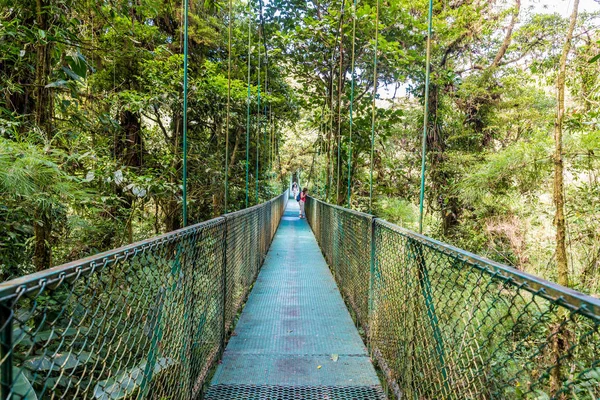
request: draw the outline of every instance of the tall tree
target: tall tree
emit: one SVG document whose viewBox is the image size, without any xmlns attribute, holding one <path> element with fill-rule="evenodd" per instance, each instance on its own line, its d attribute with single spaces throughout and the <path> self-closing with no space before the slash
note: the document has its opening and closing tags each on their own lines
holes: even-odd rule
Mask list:
<svg viewBox="0 0 600 400">
<path fill-rule="evenodd" d="M 569 277 L 567 256 L 566 249 L 566 233 L 564 186 L 563 134 L 563 125 L 565 109 L 565 84 L 567 59 L 571 48 L 571 44 L 573 33 L 577 20 L 579 0 L 575 0 L 574 3 L 569 25 L 559 64 L 559 69 L 556 82 L 557 92 L 557 103 L 556 116 L 554 126 L 554 139 L 555 143 L 554 160 L 554 185 L 553 190 L 554 200 L 554 204 L 556 208 L 554 222 L 556 226 L 556 258 L 558 277 L 558 283 L 565 286 L 569 286 Z"/>
</svg>

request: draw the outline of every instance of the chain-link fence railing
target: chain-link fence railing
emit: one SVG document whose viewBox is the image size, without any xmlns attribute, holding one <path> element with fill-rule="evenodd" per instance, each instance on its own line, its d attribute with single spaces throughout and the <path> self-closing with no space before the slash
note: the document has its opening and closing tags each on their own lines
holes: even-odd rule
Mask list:
<svg viewBox="0 0 600 400">
<path fill-rule="evenodd" d="M 371 227 L 374 219 L 371 215 L 324 203 L 310 198 L 306 205 L 307 218 L 329 265 L 330 265 L 340 290 L 359 323 L 364 326 L 368 326 L 368 304 L 370 280 L 369 269 L 371 254 Z"/>
<path fill-rule="evenodd" d="M 287 192 L 269 202 L 154 238 L 0 284 L 0 399 L 25 399 L 186 399 L 199 397 L 210 370 L 222 351 L 236 315 L 259 271 L 288 199 Z"/>
<path fill-rule="evenodd" d="M 311 198 L 307 204 L 308 219 L 345 299 L 365 331 L 373 357 L 386 377 L 389 391 L 398 398 L 421 399 L 455 398 L 460 399 L 600 399 L 600 300 L 477 256 L 370 216 L 327 204 Z"/>
</svg>

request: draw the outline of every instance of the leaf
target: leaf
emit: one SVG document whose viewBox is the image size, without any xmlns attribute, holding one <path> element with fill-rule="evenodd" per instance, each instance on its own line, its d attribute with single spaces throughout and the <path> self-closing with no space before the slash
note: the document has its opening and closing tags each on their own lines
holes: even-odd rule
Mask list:
<svg viewBox="0 0 600 400">
<path fill-rule="evenodd" d="M 319 365 L 318 364 L 317 369 L 321 369 L 322 367 L 323 366 Z"/>
<path fill-rule="evenodd" d="M 146 189 L 137 186 L 133 186 L 132 189 L 132 193 L 136 196 L 140 198 L 143 198 L 146 194 L 147 193 Z"/>
<path fill-rule="evenodd" d="M 23 365 L 26 368 L 35 372 L 52 370 L 53 371 L 67 370 L 76 368 L 93 360 L 92 355 L 87 352 L 82 352 L 79 354 L 74 354 L 71 352 L 67 353 L 58 353 L 53 357 L 44 355 L 42 356 L 34 357 L 25 361 Z"/>
<path fill-rule="evenodd" d="M 31 384 L 25 375 L 22 369 L 13 368 L 13 377 L 12 392 L 14 396 L 20 399 L 25 400 L 37 400 L 38 398 Z"/>
<path fill-rule="evenodd" d="M 58 330 L 46 331 L 36 334 L 34 338 L 35 343 L 40 343 L 50 341 L 58 338 L 62 338 L 75 335 L 79 333 L 83 333 L 87 332 L 87 328 L 69 328 L 65 330 Z"/>
<path fill-rule="evenodd" d="M 333 362 L 337 362 L 339 358 L 339 355 L 337 354 L 333 354 L 332 353 L 331 358 Z"/>
<path fill-rule="evenodd" d="M 589 60 L 589 63 L 593 63 L 599 60 L 600 60 L 600 53 L 596 55 Z"/>
<path fill-rule="evenodd" d="M 100 382 L 94 387 L 94 397 L 99 400 L 113 400 L 124 399 L 138 389 L 144 379 L 144 373 L 147 363 L 144 361 L 138 366 L 118 374 L 114 377 Z M 153 374 L 157 374 L 170 366 L 175 364 L 174 360 L 170 358 L 159 358 L 154 367 Z"/>
<path fill-rule="evenodd" d="M 71 71 L 79 77 L 82 78 L 86 78 L 89 66 L 87 61 L 83 55 L 78 51 L 74 52 L 68 57 L 66 59 Z"/>
<path fill-rule="evenodd" d="M 35 371 L 46 371 L 51 370 L 56 371 L 61 370 L 59 366 L 54 364 L 50 358 L 45 356 L 41 356 L 39 357 L 35 357 L 24 362 L 23 366 L 28 369 Z"/>
<path fill-rule="evenodd" d="M 30 329 L 25 326 L 21 328 L 17 328 L 13 330 L 13 346 L 21 345 L 26 346 L 31 346 L 33 343 L 31 339 L 30 338 L 29 333 Z"/>
<path fill-rule="evenodd" d="M 60 68 L 65 72 L 65 74 L 71 78 L 72 79 L 78 81 L 82 80 L 82 77 L 77 74 L 69 68 L 65 67 Z"/>
<path fill-rule="evenodd" d="M 550 397 L 547 393 L 539 389 L 535 391 L 535 400 L 549 400 L 550 398 Z"/>
<path fill-rule="evenodd" d="M 67 85 L 67 81 L 63 80 L 59 80 L 54 82 L 53 82 L 45 86 L 45 88 L 61 87 L 65 87 Z"/>
<path fill-rule="evenodd" d="M 114 174 L 114 180 L 117 185 L 120 185 L 123 181 L 124 180 L 122 171 L 120 170 L 116 170 Z"/>
</svg>

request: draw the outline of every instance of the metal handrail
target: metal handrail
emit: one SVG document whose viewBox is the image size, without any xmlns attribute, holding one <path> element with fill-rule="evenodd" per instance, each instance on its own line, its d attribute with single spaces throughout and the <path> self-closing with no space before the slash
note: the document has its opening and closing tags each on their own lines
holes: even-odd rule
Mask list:
<svg viewBox="0 0 600 400">
<path fill-rule="evenodd" d="M 558 399 L 574 397 L 589 399 L 600 397 L 600 300 L 582 293 L 414 232 L 370 215 L 310 198 L 307 204 L 307 218 L 349 308 L 364 331 L 371 353 L 387 379 L 390 390 L 396 398 L 547 398 Z"/>
</svg>

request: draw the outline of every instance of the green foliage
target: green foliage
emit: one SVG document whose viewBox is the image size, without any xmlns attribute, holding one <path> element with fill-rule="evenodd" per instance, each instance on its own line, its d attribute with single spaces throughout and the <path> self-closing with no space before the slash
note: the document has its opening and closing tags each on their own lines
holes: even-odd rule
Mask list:
<svg viewBox="0 0 600 400">
<path fill-rule="evenodd" d="M 448 7 L 434 2 L 431 82 L 425 191 L 426 233 L 497 260 L 554 280 L 553 257 L 554 229 L 552 219 L 553 128 L 556 110 L 555 77 L 568 20 L 560 15 L 541 12 L 509 1 L 501 4 L 465 2 Z M 371 166 L 371 115 L 373 80 L 374 1 L 360 2 L 356 11 L 355 80 L 351 170 L 348 169 L 350 76 L 352 49 L 352 3 L 346 2 L 342 17 L 340 1 L 309 3 L 282 0 L 268 5 L 265 19 L 283 53 L 292 60 L 287 70 L 293 78 L 303 107 L 302 120 L 289 134 L 283 163 L 292 171 L 300 170 L 314 195 L 345 206 L 349 171 L 351 175 L 352 208 L 369 211 L 370 171 L 373 167 L 373 213 L 414 228 L 414 211 L 418 204 L 423 111 L 427 2 L 391 1 L 381 8 L 374 158 Z M 595 31 L 599 14 L 581 12 L 567 70 L 568 109 L 565 118 L 564 156 L 566 169 L 567 203 L 573 271 L 579 289 L 596 293 L 599 287 L 589 272 L 598 270 L 598 236 L 587 222 L 599 217 L 597 206 L 599 130 L 598 37 Z M 518 11 L 517 20 L 505 42 L 512 14 Z M 340 42 L 344 53 L 340 67 Z M 341 95 L 338 118 L 338 89 Z"/>
<path fill-rule="evenodd" d="M 151 0 L 139 2 L 83 3 L 64 0 L 49 2 L 48 8 L 38 13 L 34 0 L 10 1 L 0 3 L 0 78 L 3 95 L 0 101 L 0 226 L 10 233 L 0 243 L 2 276 L 6 278 L 32 271 L 32 258 L 37 270 L 181 227 L 183 32 L 180 1 Z M 261 145 L 259 178 L 252 172 L 249 179 L 264 182 L 260 188 L 261 200 L 279 191 L 275 144 L 279 141 L 281 127 L 296 118 L 293 95 L 278 64 L 275 48 L 270 55 L 268 93 L 264 93 L 265 65 L 264 51 L 259 75 L 256 45 L 248 50 L 246 5 L 234 2 L 229 143 L 225 144 L 228 95 L 228 57 L 227 46 L 228 10 L 224 3 L 210 2 L 203 5 L 193 4 L 190 10 L 190 62 L 188 136 L 190 223 L 198 222 L 223 212 L 225 146 L 230 147 L 230 211 L 244 206 L 247 53 L 251 50 L 251 148 Z M 273 140 L 256 140 L 257 120 L 273 126 Z M 261 103 L 269 108 L 267 119 L 255 104 L 259 76 L 263 87 Z M 252 21 L 252 43 L 261 41 L 256 21 Z M 249 164 L 255 165 L 255 152 L 251 150 Z"/>
<path fill-rule="evenodd" d="M 402 199 L 385 198 L 377 202 L 379 209 L 374 211 L 375 215 L 385 220 L 414 230 L 419 227 L 415 224 L 418 222 L 418 209 L 414 204 Z"/>
<path fill-rule="evenodd" d="M 229 158 L 229 211 L 245 207 L 247 169 L 251 203 L 273 197 L 293 172 L 314 195 L 345 205 L 349 180 L 353 208 L 370 211 L 370 177 L 373 170 L 373 213 L 415 230 L 418 212 L 424 91 L 427 0 L 395 0 L 379 3 L 377 90 L 374 94 L 374 45 L 376 0 L 361 0 L 354 11 L 352 2 L 281 0 L 259 3 L 234 2 L 231 21 L 226 1 L 191 2 L 189 17 L 188 184 L 190 223 L 198 222 L 223 213 L 226 147 Z M 0 228 L 6 234 L 0 241 L 0 277 L 6 279 L 62 263 L 181 227 L 183 88 L 182 1 L 163 0 L 84 2 L 69 0 L 43 1 L 43 11 L 34 0 L 3 0 L 0 5 Z M 425 233 L 522 269 L 554 280 L 551 182 L 556 70 L 568 21 L 560 15 L 520 8 L 516 25 L 509 27 L 518 2 L 434 2 L 425 205 Z M 600 79 L 598 13 L 581 13 L 568 64 L 564 151 L 570 262 L 576 288 L 595 294 L 599 291 L 600 242 L 597 223 L 599 217 Z M 139 391 L 140 382 L 115 379 L 98 388 L 99 396 L 111 397 Z M 53 364 L 48 354 L 26 361 L 38 370 Z M 350 97 L 354 97 L 350 149 Z M 351 90 L 352 57 L 355 61 L 354 94 Z M 374 149 L 371 143 L 372 111 L 375 116 Z M 578 395 L 590 389 L 584 385 L 573 390 Z M 519 397 L 519 384 L 509 396 Z M 27 392 L 27 376 L 19 382 Z M 233 33 L 229 52 L 229 23 Z M 62 353 L 64 363 L 74 359 Z"/>
</svg>

